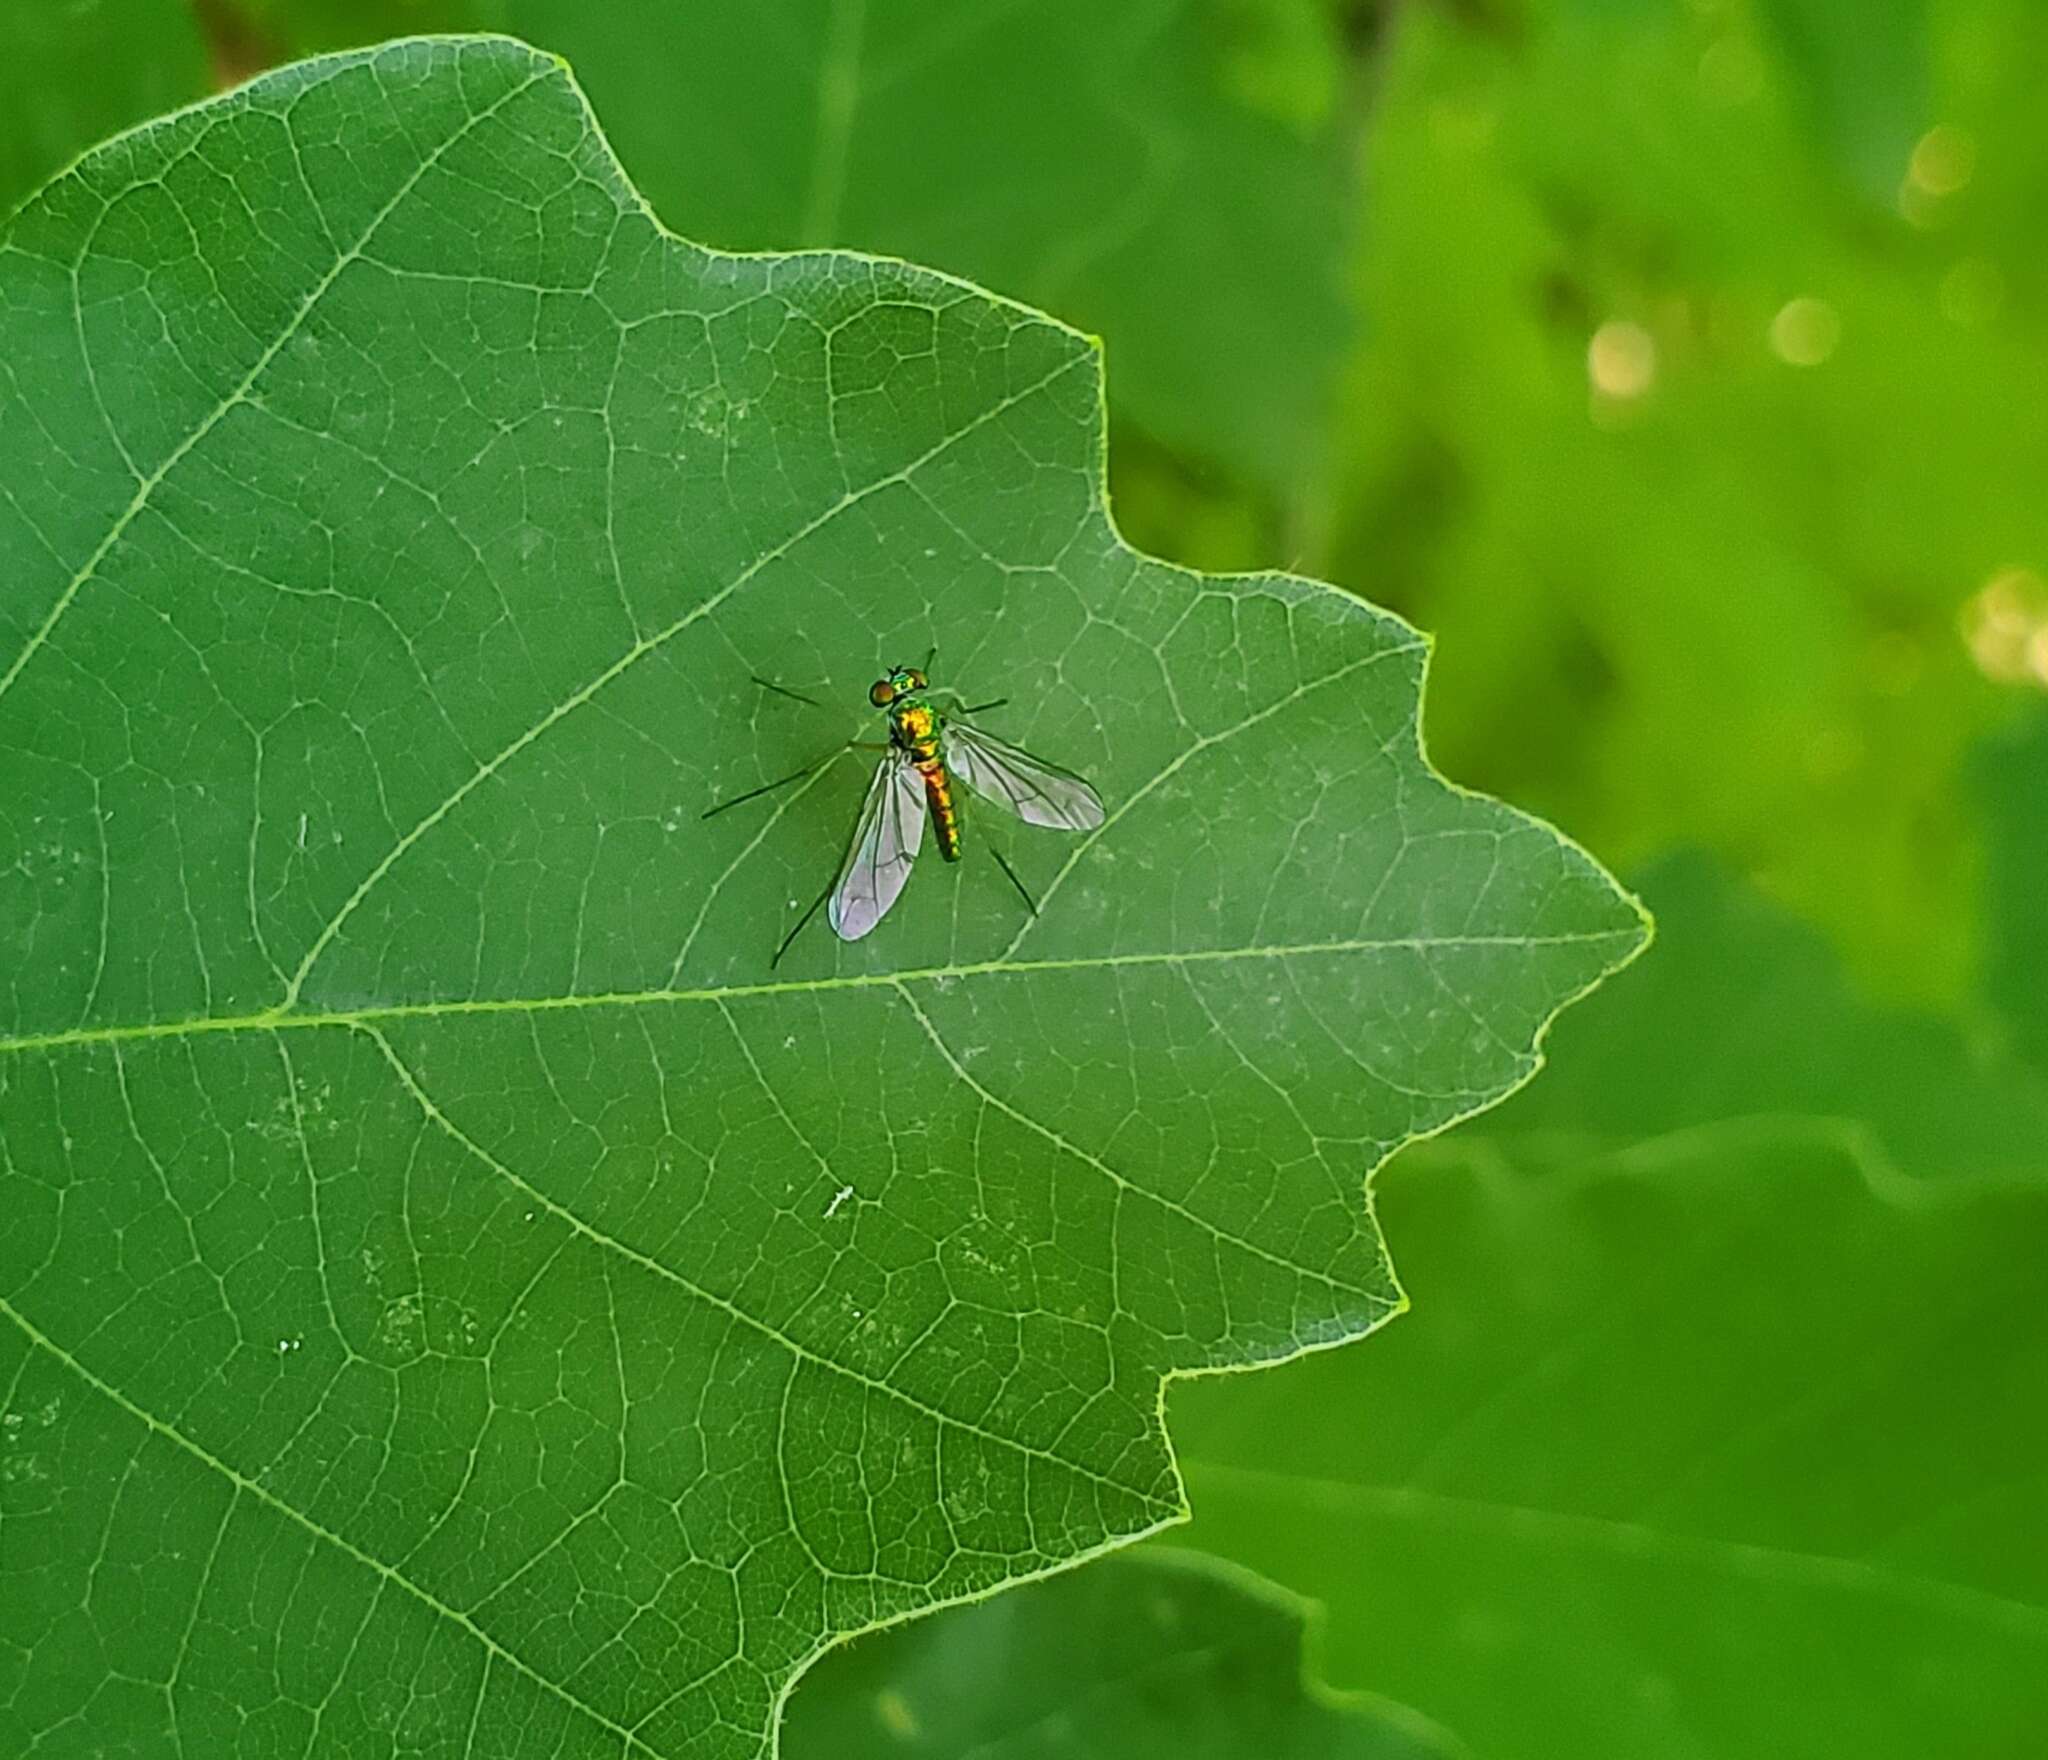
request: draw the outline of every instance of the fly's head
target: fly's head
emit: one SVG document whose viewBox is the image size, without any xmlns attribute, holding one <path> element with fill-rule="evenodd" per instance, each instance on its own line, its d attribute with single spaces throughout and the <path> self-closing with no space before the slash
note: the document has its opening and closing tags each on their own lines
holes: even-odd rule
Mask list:
<svg viewBox="0 0 2048 1760">
<path fill-rule="evenodd" d="M 899 699 L 921 695 L 926 690 L 928 681 L 923 671 L 915 667 L 896 666 L 871 686 L 870 699 L 875 707 L 886 709 L 897 703 Z"/>
<path fill-rule="evenodd" d="M 927 688 L 927 677 L 921 669 L 898 665 L 871 686 L 870 701 L 877 708 L 889 711 L 893 723 L 907 711 L 924 708 L 923 694 Z"/>
</svg>

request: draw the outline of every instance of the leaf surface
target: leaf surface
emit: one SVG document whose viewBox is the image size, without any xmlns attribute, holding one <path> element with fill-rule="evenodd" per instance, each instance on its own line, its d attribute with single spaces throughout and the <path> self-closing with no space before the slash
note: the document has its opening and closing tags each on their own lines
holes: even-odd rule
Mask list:
<svg viewBox="0 0 2048 1760">
<path fill-rule="evenodd" d="M 833 1638 L 1044 1570 L 1184 1513 L 1157 1410 L 1163 1376 L 1291 1355 L 1371 1328 L 1397 1301 L 1360 1184 L 1378 1158 L 1526 1080 L 1550 1015 L 1641 945 L 1640 914 L 1584 855 L 1545 827 L 1437 779 L 1415 734 L 1425 647 L 1410 628 L 1312 581 L 1191 577 L 1126 549 L 1103 505 L 1100 360 L 1083 337 L 962 282 L 868 257 L 721 257 L 662 234 L 628 187 L 560 63 L 504 41 L 463 38 L 308 63 L 107 145 L 27 207 L 0 243 L 0 351 L 16 368 L 0 413 L 0 1206 L 0 1382 L 10 1423 L 7 1748 L 60 1729 L 142 1749 L 757 1754 L 790 1680 Z M 703 809 L 872 728 L 866 681 L 937 644 L 941 677 L 1010 702 L 989 724 L 1098 786 L 1108 823 L 1072 838 L 971 819 L 968 861 L 926 865 L 884 927 L 851 948 L 814 928 L 775 972 L 767 955 L 837 862 L 860 782 L 847 763 L 708 823 Z M 1042 906 L 1024 918 L 982 841 L 1001 839 Z M 812 709 L 749 683 L 764 671 L 822 698 Z"/>
</svg>

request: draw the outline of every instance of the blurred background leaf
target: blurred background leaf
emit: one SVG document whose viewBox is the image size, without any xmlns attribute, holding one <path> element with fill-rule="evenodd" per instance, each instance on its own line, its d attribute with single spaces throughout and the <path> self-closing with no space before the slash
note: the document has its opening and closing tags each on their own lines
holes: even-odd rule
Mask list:
<svg viewBox="0 0 2048 1760">
<path fill-rule="evenodd" d="M 1240 1385 L 1180 1388 L 1169 1407 L 1197 1515 L 1191 1535 L 1330 1603 L 1330 1676 L 1373 1685 L 1441 1721 L 1491 1760 L 1637 1760 L 1641 1756 L 2014 1760 L 2048 1727 L 2048 1557 L 2038 1535 L 2048 1342 L 2037 1285 L 2048 1193 L 2037 1183 L 1916 1183 L 1849 1132 L 1776 1123 L 1705 1130 L 1562 1166 L 1492 1157 L 1476 1142 L 1410 1155 L 1382 1181 L 1380 1210 L 1417 1308 L 1368 1348 L 1311 1357 Z"/>
<path fill-rule="evenodd" d="M 1757 0 L 1757 19 L 1781 53 L 1793 86 L 1795 106 L 1845 173 L 1875 201 L 1888 201 L 1917 138 L 1914 120 L 1927 114 L 1932 100 L 1928 0 Z"/>
<path fill-rule="evenodd" d="M 1475 1128 L 1497 1140 L 1535 1140 L 1548 1149 L 1591 1143 L 1597 1150 L 1742 1117 L 1780 1115 L 1855 1121 L 1882 1153 L 1928 1177 L 2048 1177 L 2048 1082 L 1990 1034 L 1918 1009 L 1874 1005 L 1855 994 L 1824 937 L 1734 879 L 1714 860 L 1692 852 L 1665 859 L 1637 880 L 1661 927 L 1656 955 L 1617 977 L 1585 1021 L 1559 1023 L 1544 1077 Z M 2036 997 L 2048 968 L 2048 948 L 2017 949 L 1994 969 L 2017 992 Z M 2013 770 L 2008 779 L 2043 802 L 2048 743 L 2036 741 L 2036 775 Z M 2014 899 L 2014 933 L 2040 935 L 2038 897 L 2031 911 Z M 2040 817 L 2015 813 L 2010 832 L 2041 840 Z M 2029 872 L 2037 879 L 2048 867 L 2036 858 Z"/>
<path fill-rule="evenodd" d="M 2022 728 L 1983 751 L 1977 778 L 1988 830 L 1987 895 L 1988 940 L 1983 987 L 1994 1011 L 2003 1018 L 2015 1049 L 2048 1077 L 2048 710 L 2037 711 Z"/>
<path fill-rule="evenodd" d="M 1189 1536 L 1330 1605 L 1329 1673 L 1409 1702 L 1495 1760 L 1752 1754 L 2009 1760 L 2048 1725 L 2048 1541 L 2038 1519 L 2048 1447 L 2048 1324 L 2038 1285 L 2048 1241 L 2048 1175 L 2036 1126 L 2032 1166 L 1975 1113 L 1998 1100 L 1969 1046 L 1934 1023 L 1854 1010 L 1805 938 L 1694 862 L 1647 890 L 1666 942 L 1727 970 L 1707 1009 L 1653 957 L 1558 1026 L 1552 1076 L 1448 1140 L 1409 1151 L 1378 1182 L 1378 1210 L 1415 1308 L 1365 1350 L 1318 1354 L 1252 1379 L 1177 1386 L 1168 1410 L 1197 1517 Z"/>
<path fill-rule="evenodd" d="M 1204 1555 L 1156 1548 L 1027 1584 L 990 1601 L 955 1608 L 831 1652 L 801 1681 L 782 1729 L 785 1760 L 955 1760 L 1147 1760 L 1455 1760 L 1464 1750 L 1413 1713 L 1366 1695 L 1333 1695 L 1304 1680 L 1303 1636 L 1312 1609 L 1288 1594 Z"/>
<path fill-rule="evenodd" d="M 185 0 L 15 0 L 0 13 L 0 218 L 12 210 L 25 195 L 97 141 L 140 120 L 191 101 L 205 91 L 209 72 L 204 38 Z"/>
</svg>

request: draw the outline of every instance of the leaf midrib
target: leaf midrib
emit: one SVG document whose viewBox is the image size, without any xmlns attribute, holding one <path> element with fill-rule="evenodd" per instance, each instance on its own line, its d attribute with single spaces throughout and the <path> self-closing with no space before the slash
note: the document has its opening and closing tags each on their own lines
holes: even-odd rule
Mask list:
<svg viewBox="0 0 2048 1760">
<path fill-rule="evenodd" d="M 302 1011 L 280 1007 L 248 1014 L 74 1028 L 0 1038 L 0 1055 L 222 1034 L 369 1027 L 392 1022 L 500 1014 L 536 1014 L 588 1008 L 626 1008 L 714 1003 L 779 996 L 828 994 L 1006 976 L 1208 964 L 1403 951 L 1427 953 L 1445 949 L 1559 947 L 1631 942 L 1638 932 L 1633 928 L 1540 935 L 1464 935 L 1361 938 L 1324 942 L 1014 960 L 1000 959 L 907 969 L 712 986 L 531 997 L 479 998 L 373 1004 L 361 1008 Z"/>
</svg>

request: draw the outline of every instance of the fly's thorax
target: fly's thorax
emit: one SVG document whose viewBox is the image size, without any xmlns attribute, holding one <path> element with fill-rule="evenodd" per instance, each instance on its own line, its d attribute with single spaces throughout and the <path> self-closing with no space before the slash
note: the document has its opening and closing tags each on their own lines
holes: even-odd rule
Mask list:
<svg viewBox="0 0 2048 1760">
<path fill-rule="evenodd" d="M 927 757 L 936 754 L 940 731 L 940 718 L 927 702 L 916 698 L 900 701 L 890 708 L 891 739 L 894 744 L 921 757 Z"/>
</svg>

